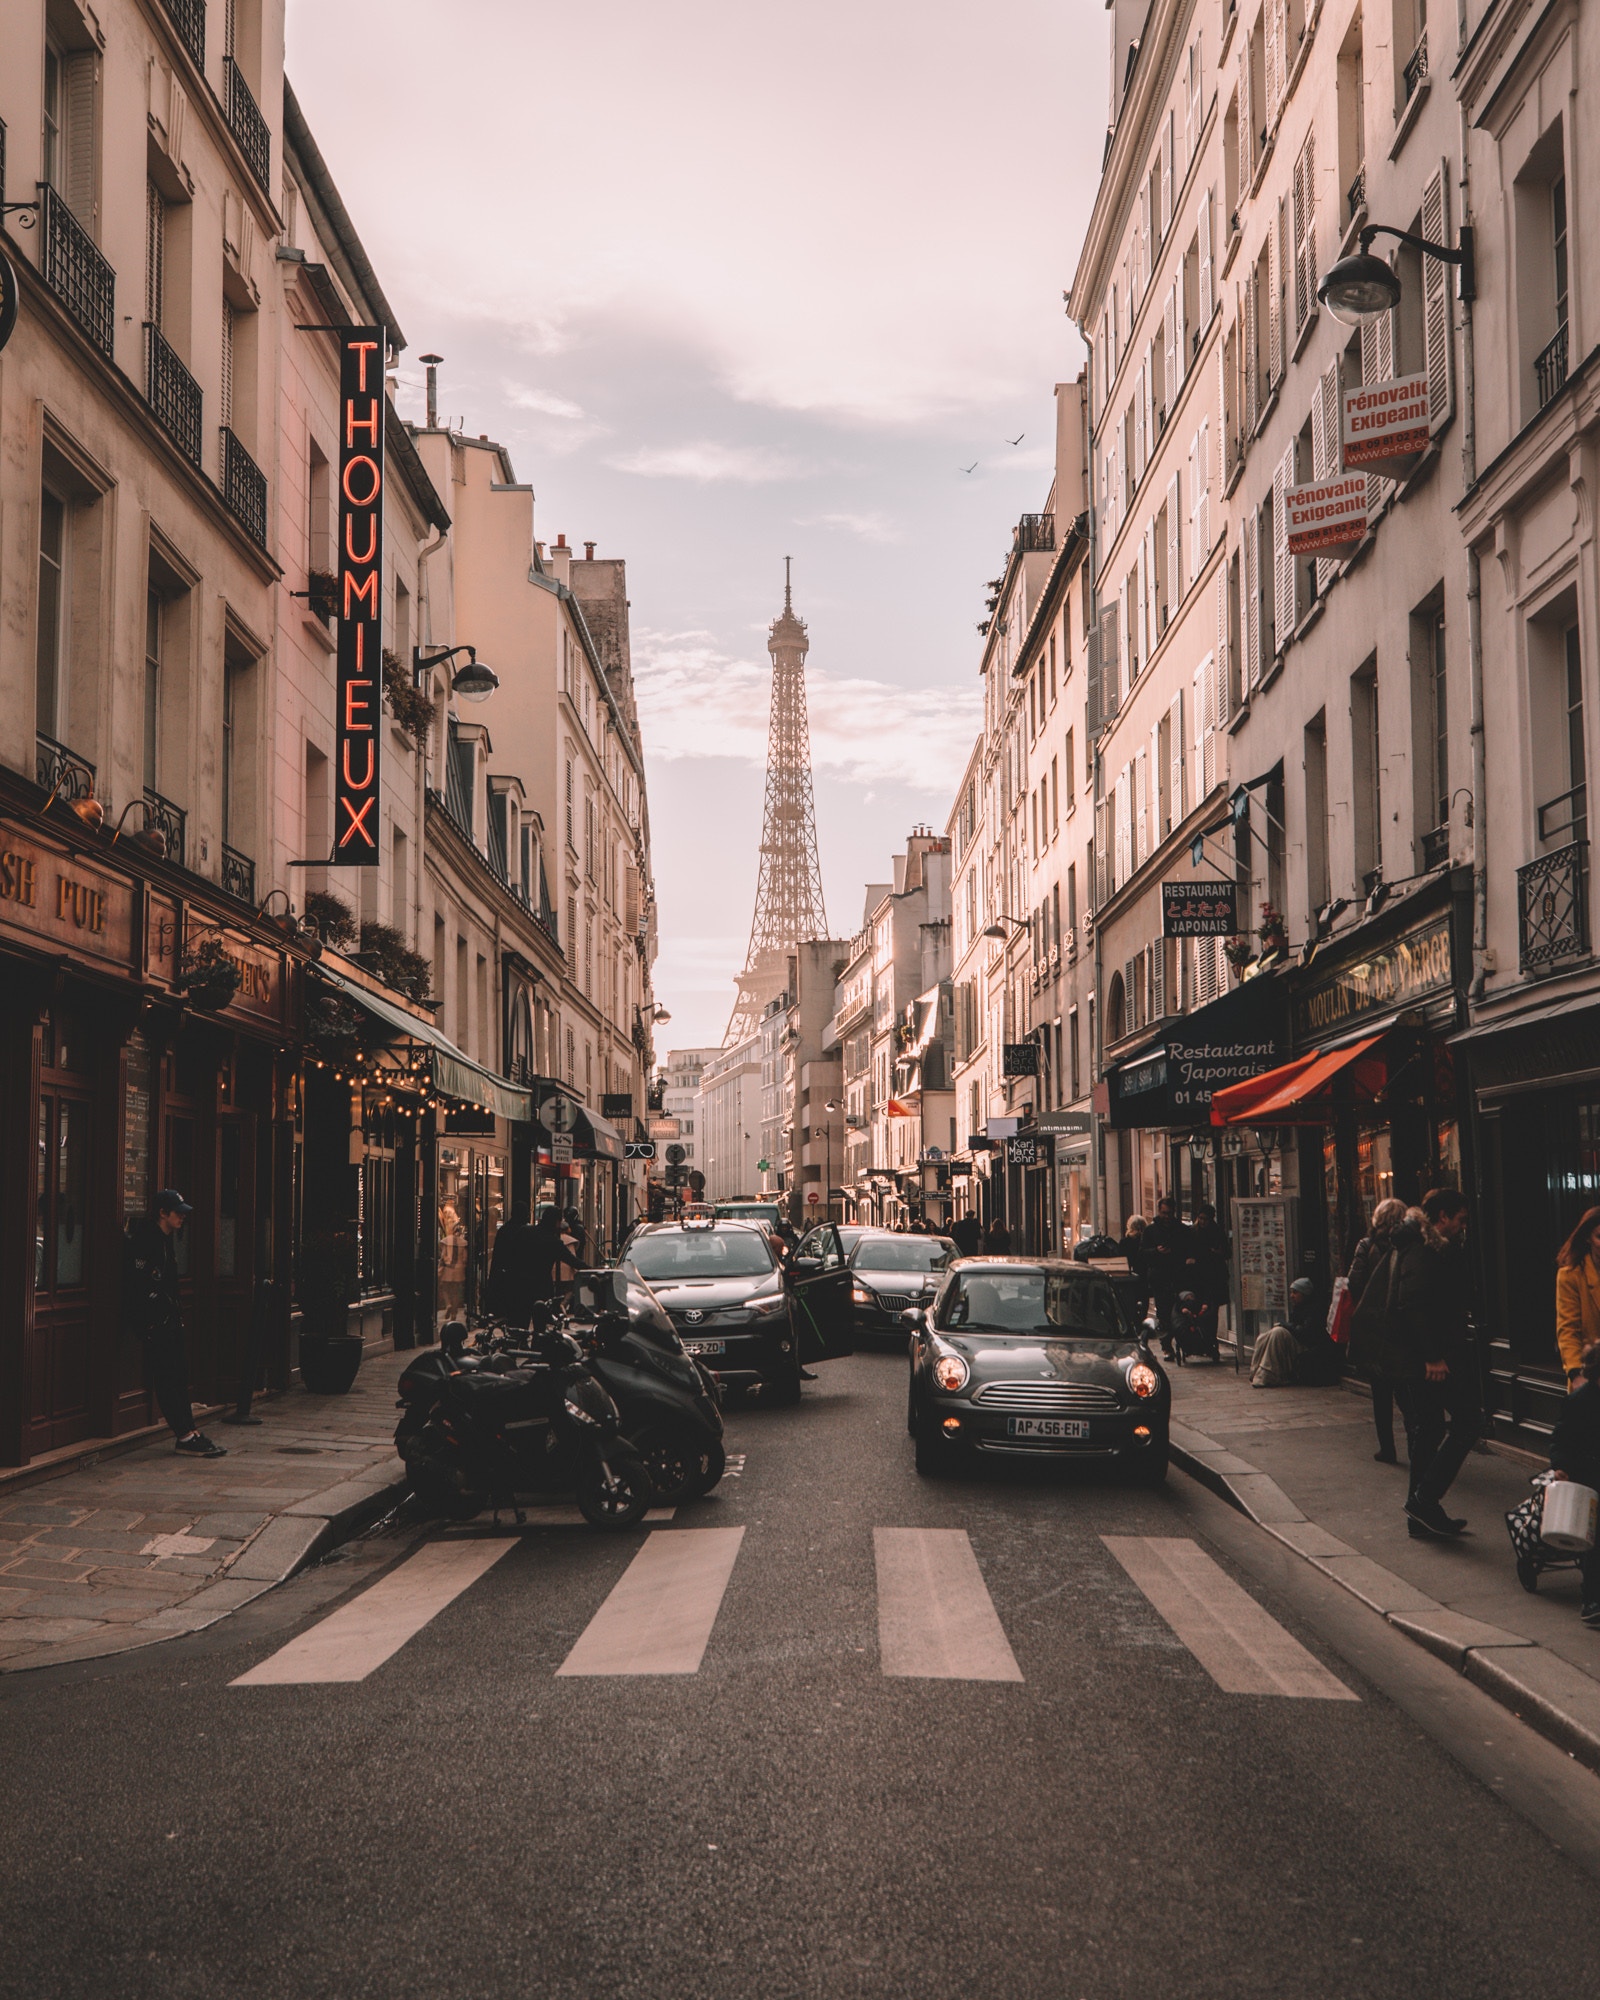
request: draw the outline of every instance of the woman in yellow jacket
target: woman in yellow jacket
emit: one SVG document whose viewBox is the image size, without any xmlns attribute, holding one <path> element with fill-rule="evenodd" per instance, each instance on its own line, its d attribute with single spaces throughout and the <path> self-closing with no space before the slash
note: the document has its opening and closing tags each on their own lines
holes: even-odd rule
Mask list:
<svg viewBox="0 0 1600 2000">
<path fill-rule="evenodd" d="M 1583 1354 L 1590 1345 L 1600 1340 L 1600 1207 L 1588 1209 L 1559 1253 L 1556 1283 L 1556 1324 L 1558 1349 L 1570 1392 L 1584 1381 L 1581 1368 Z"/>
</svg>

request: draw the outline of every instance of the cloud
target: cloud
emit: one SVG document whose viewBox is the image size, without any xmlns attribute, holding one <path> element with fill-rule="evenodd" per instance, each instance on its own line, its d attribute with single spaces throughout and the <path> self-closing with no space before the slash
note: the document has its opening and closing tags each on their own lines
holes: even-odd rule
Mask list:
<svg viewBox="0 0 1600 2000">
<path fill-rule="evenodd" d="M 613 469 L 643 477 L 685 479 L 701 483 L 724 482 L 759 484 L 804 476 L 805 467 L 791 457 L 756 446 L 735 446 L 706 441 L 667 447 L 642 447 L 632 453 L 607 461 Z"/>
<path fill-rule="evenodd" d="M 507 399 L 513 406 L 540 414 L 568 420 L 581 420 L 585 413 L 578 404 L 548 392 L 521 385 L 507 385 L 505 392 Z"/>
<path fill-rule="evenodd" d="M 807 693 L 813 771 L 820 775 L 878 786 L 893 785 L 942 798 L 950 796 L 968 755 L 980 720 L 981 696 L 977 688 L 906 688 L 878 679 L 834 675 L 823 669 L 807 669 Z M 726 759 L 764 770 L 767 754 L 770 666 L 726 655 L 704 631 L 660 634 L 640 629 L 633 637 L 634 672 L 648 760 Z"/>
<path fill-rule="evenodd" d="M 799 519 L 797 525 L 808 527 L 815 526 L 834 529 L 853 534 L 863 540 L 876 543 L 897 543 L 904 539 L 899 529 L 881 512 L 854 513 L 840 511 Z"/>
</svg>

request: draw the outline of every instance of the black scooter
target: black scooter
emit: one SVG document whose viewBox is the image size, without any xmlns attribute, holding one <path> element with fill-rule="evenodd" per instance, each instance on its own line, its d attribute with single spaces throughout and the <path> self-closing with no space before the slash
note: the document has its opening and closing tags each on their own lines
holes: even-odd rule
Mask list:
<svg viewBox="0 0 1600 2000">
<path fill-rule="evenodd" d="M 395 1442 L 419 1498 L 454 1519 L 471 1519 L 487 1505 L 516 1507 L 521 1497 L 572 1492 L 585 1519 L 599 1528 L 627 1529 L 637 1524 L 656 1498 L 648 1467 L 621 1434 L 618 1407 L 591 1369 L 578 1342 L 559 1330 L 532 1337 L 536 1344 L 525 1350 L 474 1357 L 465 1354 L 466 1329 L 455 1322 L 443 1329 L 440 1346 L 414 1361 L 399 1381 L 402 1411 Z"/>
</svg>

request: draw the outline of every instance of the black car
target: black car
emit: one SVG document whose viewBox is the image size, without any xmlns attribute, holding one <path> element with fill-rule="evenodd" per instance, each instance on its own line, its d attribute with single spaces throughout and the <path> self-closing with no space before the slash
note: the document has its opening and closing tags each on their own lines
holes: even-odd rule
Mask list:
<svg viewBox="0 0 1600 2000">
<path fill-rule="evenodd" d="M 849 1354 L 853 1348 L 847 1271 L 842 1250 L 831 1231 L 814 1231 L 814 1254 L 795 1257 L 785 1269 L 764 1230 L 744 1223 L 697 1217 L 685 1221 L 642 1226 L 629 1238 L 621 1261 L 648 1284 L 667 1311 L 684 1346 L 725 1388 L 758 1392 L 765 1403 L 791 1403 L 800 1399 L 802 1364 Z"/>
<path fill-rule="evenodd" d="M 947 1238 L 875 1229 L 859 1230 L 853 1247 L 847 1247 L 852 1281 L 851 1301 L 858 1340 L 873 1340 L 904 1348 L 906 1337 L 905 1311 L 932 1301 L 943 1273 L 959 1254 Z"/>
<path fill-rule="evenodd" d="M 957 1261 L 944 1276 L 935 1305 L 923 1310 L 912 1334 L 908 1418 L 919 1472 L 932 1475 L 953 1471 L 979 1454 L 1101 1461 L 1124 1467 L 1144 1483 L 1158 1484 L 1167 1474 L 1171 1385 L 1146 1340 L 1143 1323 L 1131 1317 L 1111 1278 L 1078 1264 L 1041 1260 L 976 1258 Z"/>
</svg>

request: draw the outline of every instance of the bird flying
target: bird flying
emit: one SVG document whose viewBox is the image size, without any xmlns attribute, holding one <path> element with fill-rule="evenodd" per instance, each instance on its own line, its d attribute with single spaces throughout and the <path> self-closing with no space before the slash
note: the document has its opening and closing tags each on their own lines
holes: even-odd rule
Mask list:
<svg viewBox="0 0 1600 2000">
<path fill-rule="evenodd" d="M 971 474 L 976 468 L 979 461 L 974 461 L 972 465 L 958 469 L 958 471 L 964 474 Z"/>
<path fill-rule="evenodd" d="M 1021 442 L 1026 433 L 1019 433 L 1017 437 L 1005 441 L 1010 445 L 1014 447 Z"/>
</svg>

